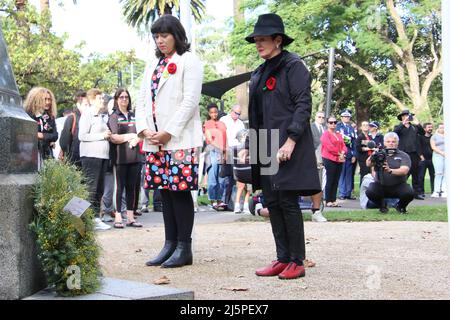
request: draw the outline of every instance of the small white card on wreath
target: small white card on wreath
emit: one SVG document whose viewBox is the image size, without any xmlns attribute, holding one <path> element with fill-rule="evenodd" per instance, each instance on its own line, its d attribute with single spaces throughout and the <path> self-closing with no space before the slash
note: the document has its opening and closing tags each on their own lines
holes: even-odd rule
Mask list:
<svg viewBox="0 0 450 320">
<path fill-rule="evenodd" d="M 73 215 L 77 217 L 81 217 L 91 204 L 91 203 L 87 201 L 77 197 L 73 197 L 66 205 L 63 209 L 64 211 L 68 211 L 69 212 Z"/>
</svg>

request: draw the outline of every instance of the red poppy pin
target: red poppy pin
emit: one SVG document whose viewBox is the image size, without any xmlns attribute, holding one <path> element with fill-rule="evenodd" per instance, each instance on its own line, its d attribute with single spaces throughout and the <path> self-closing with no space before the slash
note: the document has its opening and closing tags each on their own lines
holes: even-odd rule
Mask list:
<svg viewBox="0 0 450 320">
<path fill-rule="evenodd" d="M 167 67 L 168 72 L 171 74 L 175 74 L 177 69 L 177 67 L 175 63 L 170 63 Z"/>
<path fill-rule="evenodd" d="M 265 84 L 264 90 L 268 90 L 271 91 L 275 89 L 276 85 L 276 81 L 275 77 L 272 76 L 268 78 Z"/>
</svg>

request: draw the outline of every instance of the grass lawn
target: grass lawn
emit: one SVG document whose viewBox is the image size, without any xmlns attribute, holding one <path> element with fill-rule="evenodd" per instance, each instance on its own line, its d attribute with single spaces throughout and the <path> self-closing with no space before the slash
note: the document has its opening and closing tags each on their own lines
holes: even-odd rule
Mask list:
<svg viewBox="0 0 450 320">
<path fill-rule="evenodd" d="M 424 206 L 410 207 L 407 214 L 399 214 L 395 209 L 391 208 L 387 214 L 382 214 L 376 209 L 360 210 L 338 211 L 328 211 L 323 214 L 329 222 L 337 222 L 341 221 L 354 222 L 364 222 L 387 221 L 423 221 L 444 222 L 448 222 L 447 209 L 447 205 L 434 205 L 432 206 Z M 269 219 L 258 216 L 245 216 L 238 220 L 242 222 L 257 221 L 264 221 Z M 307 212 L 303 212 L 304 221 L 311 221 L 311 213 Z"/>
<path fill-rule="evenodd" d="M 354 179 L 354 188 L 353 195 L 359 198 L 359 193 L 360 193 L 359 189 L 360 183 L 360 177 L 358 173 L 356 173 Z M 427 170 L 427 174 L 424 180 L 424 186 L 426 195 L 427 194 L 431 194 L 431 189 L 430 180 L 428 175 L 428 171 Z M 409 179 L 408 178 L 407 182 L 411 187 L 412 185 L 412 179 L 410 176 Z M 339 195 L 339 190 L 338 193 Z"/>
</svg>

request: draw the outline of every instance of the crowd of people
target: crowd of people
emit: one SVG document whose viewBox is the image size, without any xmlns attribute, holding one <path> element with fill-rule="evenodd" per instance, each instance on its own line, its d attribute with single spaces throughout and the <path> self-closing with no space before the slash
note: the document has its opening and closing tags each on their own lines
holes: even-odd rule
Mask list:
<svg viewBox="0 0 450 320">
<path fill-rule="evenodd" d="M 379 132 L 381 123 L 363 121 L 358 131 L 348 109 L 340 113 L 340 121 L 332 114 L 325 120 L 325 112 L 318 111 L 311 123 L 311 75 L 299 57 L 285 49 L 294 39 L 285 34 L 282 18 L 275 14 L 262 14 L 258 18 L 253 31 L 245 40 L 253 44 L 263 62 L 252 74 L 249 93 L 248 126 L 241 120 L 241 106 L 233 105 L 229 114 L 224 114 L 214 102 L 207 105 L 208 119 L 202 124 L 199 109 L 203 72 L 201 61 L 191 52 L 185 31 L 179 20 L 171 15 L 164 15 L 153 23 L 151 31 L 156 44 L 156 56 L 146 66 L 141 88 L 134 105 L 127 88 L 118 88 L 111 98 L 96 88 L 77 93 L 75 110 L 66 110 L 61 118 L 56 118 L 57 106 L 53 93 L 47 88 L 32 88 L 25 101 L 25 109 L 38 125 L 39 169 L 45 159 L 54 158 L 67 161 L 81 170 L 86 178 L 92 207 L 96 213 L 96 229 L 109 229 L 108 220 L 114 228 L 143 227 L 136 218 L 148 210 L 149 192 L 153 192 L 153 210 L 163 212 L 165 235 L 164 247 L 146 265 L 170 268 L 193 264 L 191 238 L 199 190 L 205 190 L 212 209 L 219 211 L 229 210 L 235 213 L 251 213 L 250 202 L 258 189 L 254 213 L 269 217 L 275 242 L 277 259 L 265 267 L 255 270 L 258 276 L 277 276 L 281 279 L 293 279 L 304 276 L 305 245 L 301 202 L 309 196 L 313 221 L 326 222 L 320 209 L 322 200 L 327 207 L 339 207 L 342 200 L 354 200 L 354 177 L 358 166 L 367 207 L 377 207 L 386 212 L 388 199 L 396 199 L 395 208 L 404 214 L 410 200 L 424 198 L 424 177 L 427 169 L 430 174 L 432 197 L 446 197 L 445 183 L 443 123 L 433 135 L 433 124 L 427 123 L 421 126 L 407 109 L 397 116 L 401 124 L 384 136 Z M 408 175 L 412 176 L 413 189 L 406 183 Z M 268 152 L 267 157 L 260 152 L 263 145 Z M 385 156 L 379 164 L 377 157 Z M 259 133 L 252 137 L 251 131 Z"/>
<path fill-rule="evenodd" d="M 354 177 L 358 166 L 360 178 L 360 195 L 362 207 L 380 208 L 380 212 L 387 212 L 386 200 L 396 199 L 396 210 L 405 214 L 407 205 L 414 199 L 425 200 L 425 176 L 428 169 L 432 198 L 446 197 L 444 160 L 445 156 L 444 137 L 444 125 L 439 122 L 434 133 L 434 125 L 426 122 L 422 126 L 409 110 L 403 110 L 397 117 L 401 122 L 390 132 L 383 136 L 380 130 L 380 123 L 376 121 L 362 121 L 359 131 L 351 125 L 351 114 L 349 110 L 344 110 L 340 115 L 341 119 L 340 123 L 334 115 L 330 115 L 325 123 L 325 114 L 318 111 L 311 125 L 319 168 L 321 165 L 325 168 L 326 176 L 324 199 L 327 207 L 341 207 L 339 200 L 356 200 L 356 196 L 352 193 L 354 189 Z M 380 157 L 384 157 L 384 161 L 379 166 L 381 170 L 377 172 L 376 161 L 372 155 L 373 153 Z M 367 183 L 363 186 L 364 180 L 372 182 L 371 189 Z M 412 188 L 406 182 L 411 175 Z M 383 191 L 382 185 L 374 186 L 381 183 L 385 187 L 390 187 Z M 367 206 L 367 199 L 372 202 Z M 381 155 L 379 150 L 385 150 Z M 402 170 L 396 171 L 403 166 Z"/>
</svg>

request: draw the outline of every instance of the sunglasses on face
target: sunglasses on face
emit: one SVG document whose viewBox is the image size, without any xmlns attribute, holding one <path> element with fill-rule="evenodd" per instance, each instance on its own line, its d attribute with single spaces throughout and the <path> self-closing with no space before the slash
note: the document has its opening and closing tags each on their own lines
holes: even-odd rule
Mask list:
<svg viewBox="0 0 450 320">
<path fill-rule="evenodd" d="M 234 111 L 233 111 L 236 115 L 240 116 L 242 114 Z"/>
<path fill-rule="evenodd" d="M 337 121 L 328 121 L 328 124 L 337 124 Z"/>
<path fill-rule="evenodd" d="M 326 118 L 323 116 L 317 116 L 317 118 Z"/>
</svg>

